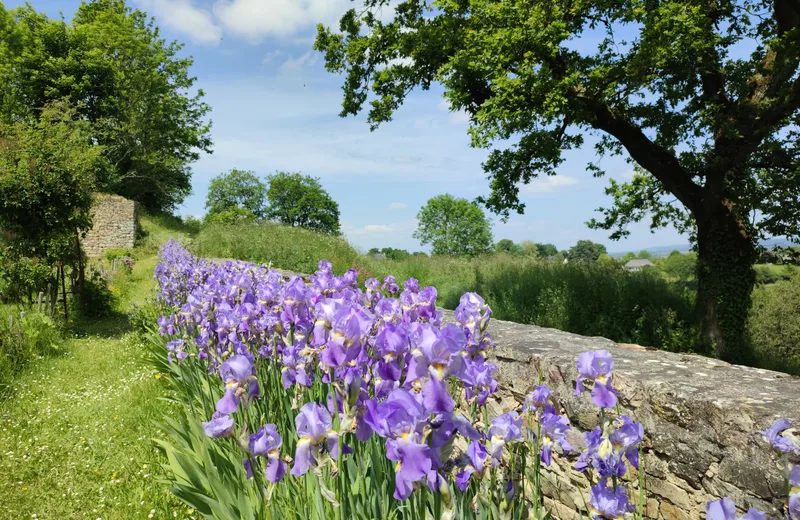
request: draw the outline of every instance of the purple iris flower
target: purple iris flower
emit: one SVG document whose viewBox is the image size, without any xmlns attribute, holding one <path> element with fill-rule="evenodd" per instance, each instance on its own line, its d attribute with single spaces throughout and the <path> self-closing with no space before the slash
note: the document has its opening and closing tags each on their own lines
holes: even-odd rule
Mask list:
<svg viewBox="0 0 800 520">
<path fill-rule="evenodd" d="M 467 450 L 467 463 L 456 476 L 456 484 L 461 491 L 465 492 L 472 474 L 477 474 L 479 480 L 484 472 L 485 465 L 485 461 L 488 456 L 488 452 L 483 444 L 478 441 L 472 441 Z"/>
<path fill-rule="evenodd" d="M 283 350 L 281 373 L 282 381 L 285 390 L 295 384 L 305 387 L 311 387 L 313 379 L 313 373 L 308 373 L 306 369 L 306 359 L 301 355 L 296 347 L 290 347 Z"/>
<path fill-rule="evenodd" d="M 718 501 L 709 501 L 706 506 L 706 520 L 766 520 L 767 516 L 753 508 L 749 509 L 747 513 L 743 516 L 737 516 L 734 502 L 729 498 L 726 497 Z"/>
<path fill-rule="evenodd" d="M 493 459 L 495 465 L 499 464 L 502 458 L 503 449 L 508 443 L 518 441 L 523 439 L 522 426 L 523 420 L 516 411 L 512 411 L 497 417 L 493 420 L 487 433 L 490 441 L 490 453 Z"/>
<path fill-rule="evenodd" d="M 497 366 L 491 363 L 487 363 L 483 356 L 479 355 L 473 360 L 469 358 L 464 358 L 464 363 L 466 367 L 460 378 L 466 383 L 466 398 L 469 400 L 475 397 L 478 405 L 483 406 L 486 402 L 489 396 L 497 392 L 498 384 L 494 376 L 497 371 Z"/>
<path fill-rule="evenodd" d="M 320 357 L 320 361 L 330 367 L 338 367 L 360 358 L 364 352 L 365 339 L 372 329 L 374 318 L 363 309 L 359 307 L 342 307 L 335 316 L 331 335 Z"/>
<path fill-rule="evenodd" d="M 421 288 L 418 280 L 412 277 L 404 282 L 404 288 L 407 290 L 415 293 L 420 292 Z"/>
<path fill-rule="evenodd" d="M 375 353 L 378 358 L 376 372 L 379 377 L 386 380 L 395 381 L 400 381 L 405 363 L 405 354 L 408 350 L 409 346 L 409 341 L 404 327 L 388 323 L 382 329 L 375 338 L 375 345 L 376 349 Z"/>
<path fill-rule="evenodd" d="M 616 491 L 607 485 L 606 479 L 601 479 L 596 485 L 591 488 L 590 495 L 590 503 L 591 507 L 590 516 L 593 520 L 598 520 L 605 519 L 610 520 L 623 518 L 625 513 L 634 511 L 634 507 L 629 503 L 625 488 L 622 486 L 617 486 Z"/>
<path fill-rule="evenodd" d="M 383 283 L 381 287 L 382 290 L 387 291 L 391 295 L 396 294 L 400 290 L 398 285 L 394 276 L 390 275 L 385 278 Z"/>
<path fill-rule="evenodd" d="M 763 431 L 759 432 L 775 449 L 783 453 L 792 453 L 800 455 L 800 446 L 797 445 L 788 438 L 781 435 L 781 434 L 792 426 L 792 423 L 786 419 L 780 418 L 774 421 L 770 427 Z"/>
<path fill-rule="evenodd" d="M 791 520 L 800 520 L 800 465 L 794 465 L 791 470 L 789 476 L 790 492 L 788 505 L 789 515 Z"/>
<path fill-rule="evenodd" d="M 594 404 L 601 408 L 613 408 L 617 402 L 617 392 L 612 383 L 613 359 L 610 353 L 605 350 L 587 352 L 580 354 L 577 360 L 577 366 L 579 374 L 576 384 L 575 396 L 579 396 L 585 389 L 583 383 L 587 379 L 593 380 L 593 385 L 591 394 Z"/>
<path fill-rule="evenodd" d="M 408 369 L 408 380 L 413 381 L 423 378 L 428 373 L 432 378 L 442 381 L 450 374 L 458 375 L 462 367 L 462 358 L 460 353 L 465 344 L 465 337 L 463 331 L 452 323 L 440 328 L 424 323 L 415 323 L 410 330 L 411 341 L 413 346 Z"/>
<path fill-rule="evenodd" d="M 414 483 L 427 477 L 432 468 L 431 451 L 429 446 L 422 442 L 422 435 L 416 432 L 412 432 L 393 439 L 387 439 L 386 446 L 388 459 L 396 462 L 395 475 L 396 487 L 393 495 L 396 500 L 406 500 L 412 493 Z"/>
<path fill-rule="evenodd" d="M 316 347 L 320 347 L 328 341 L 329 332 L 332 327 L 336 315 L 342 306 L 340 302 L 334 299 L 326 298 L 317 302 L 315 306 L 315 316 L 312 345 Z"/>
<path fill-rule="evenodd" d="M 634 468 L 638 470 L 638 448 L 644 437 L 644 429 L 642 424 L 634 421 L 630 417 L 624 416 L 615 420 L 612 425 L 614 429 L 609 436 L 609 440 L 613 449 L 625 456 Z"/>
<path fill-rule="evenodd" d="M 553 445 L 558 444 L 566 454 L 573 449 L 566 439 L 567 431 L 571 429 L 566 417 L 552 413 L 545 413 L 542 417 L 540 422 L 541 428 L 541 459 L 547 467 L 551 462 Z"/>
<path fill-rule="evenodd" d="M 238 354 L 228 359 L 220 368 L 220 373 L 226 386 L 225 393 L 223 397 L 217 402 L 216 408 L 220 413 L 229 414 L 236 411 L 243 396 L 249 398 L 259 395 L 259 388 L 256 381 L 255 370 L 251 359 L 244 355 Z"/>
<path fill-rule="evenodd" d="M 480 346 L 482 334 L 485 330 L 492 314 L 491 309 L 479 295 L 475 293 L 465 293 L 461 298 L 458 306 L 455 311 L 455 315 L 456 319 L 464 329 L 467 337 L 467 344 L 470 348 L 472 354 L 475 354 L 474 350 Z"/>
<path fill-rule="evenodd" d="M 202 424 L 204 431 L 207 436 L 212 438 L 229 437 L 233 436 L 234 424 L 234 420 L 229 415 L 221 413 L 217 411 L 212 416 L 211 420 Z"/>
<path fill-rule="evenodd" d="M 306 473 L 311 465 L 316 465 L 320 449 L 324 445 L 332 458 L 338 459 L 338 433 L 332 430 L 332 419 L 328 410 L 316 403 L 312 402 L 304 405 L 295 419 L 296 432 L 299 437 L 297 444 L 294 465 L 291 470 L 291 475 L 300 476 Z"/>
<path fill-rule="evenodd" d="M 549 398 L 552 393 L 546 384 L 538 385 L 530 395 L 526 396 L 523 409 L 527 412 L 534 412 L 538 410 L 542 410 L 548 402 Z"/>
<path fill-rule="evenodd" d="M 271 482 L 276 483 L 283 479 L 287 469 L 287 463 L 280 459 L 280 448 L 282 444 L 282 439 L 274 424 L 266 424 L 260 431 L 250 436 L 249 445 L 250 451 L 252 455 L 266 457 L 268 462 L 265 471 L 266 478 Z"/>
</svg>

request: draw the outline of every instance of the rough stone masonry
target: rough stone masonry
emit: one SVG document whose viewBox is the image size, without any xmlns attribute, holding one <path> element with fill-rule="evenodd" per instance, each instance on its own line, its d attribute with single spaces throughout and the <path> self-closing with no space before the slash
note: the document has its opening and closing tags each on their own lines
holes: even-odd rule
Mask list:
<svg viewBox="0 0 800 520">
<path fill-rule="evenodd" d="M 134 201 L 116 195 L 96 194 L 92 212 L 93 226 L 81 243 L 88 258 L 101 258 L 108 249 L 133 249 L 139 223 L 138 207 Z"/>
<path fill-rule="evenodd" d="M 614 357 L 614 385 L 619 389 L 620 412 L 642 423 L 645 430 L 644 450 L 640 465 L 645 475 L 646 517 L 651 519 L 692 520 L 704 518 L 707 501 L 729 496 L 742 511 L 753 506 L 777 519 L 786 495 L 785 481 L 777 467 L 773 451 L 757 432 L 766 428 L 778 417 L 788 418 L 794 425 L 800 425 L 800 378 L 777 372 L 734 365 L 718 360 L 695 355 L 670 353 L 647 347 L 619 344 L 605 338 L 587 337 L 552 329 L 491 319 L 488 329 L 497 346 L 491 360 L 498 365 L 499 390 L 489 402 L 492 417 L 521 407 L 524 399 L 542 379 L 553 391 L 553 398 L 562 413 L 568 416 L 573 427 L 568 439 L 574 450 L 572 456 L 555 456 L 543 479 L 546 506 L 557 520 L 586 519 L 585 504 L 589 503 L 588 491 L 591 485 L 585 475 L 572 469 L 578 454 L 585 448 L 583 434 L 599 424 L 599 414 L 588 393 L 574 397 L 577 374 L 576 360 L 579 354 L 591 350 L 608 350 Z M 638 475 L 630 467 L 624 483 L 638 495 Z M 453 312 L 445 310 L 445 321 L 454 321 Z M 278 269 L 285 276 L 298 274 Z M 301 275 L 308 284 L 309 275 Z M 212 259 L 219 264 L 226 259 Z"/>
<path fill-rule="evenodd" d="M 488 327 L 497 346 L 494 362 L 499 366 L 500 391 L 492 405 L 496 414 L 517 408 L 541 378 L 554 391 L 554 398 L 574 427 L 569 440 L 577 452 L 584 449 L 582 432 L 589 431 L 599 424 L 599 415 L 588 394 L 573 397 L 577 377 L 576 358 L 583 351 L 605 349 L 613 354 L 615 365 L 614 382 L 620 393 L 621 412 L 643 423 L 646 435 L 642 465 L 645 472 L 647 518 L 682 519 L 704 519 L 705 502 L 726 496 L 732 498 L 739 508 L 755 507 L 768 514 L 777 516 L 786 492 L 784 479 L 776 466 L 772 450 L 757 432 L 769 426 L 776 417 L 784 417 L 800 425 L 800 378 L 776 372 L 734 365 L 701 356 L 670 353 L 633 345 L 619 345 L 608 339 L 584 337 L 552 329 L 493 320 Z M 573 470 L 574 457 L 556 457 L 545 479 L 546 502 L 558 519 L 578 518 L 588 499 L 589 483 L 584 475 Z M 628 485 L 638 489 L 637 475 L 630 470 Z"/>
</svg>

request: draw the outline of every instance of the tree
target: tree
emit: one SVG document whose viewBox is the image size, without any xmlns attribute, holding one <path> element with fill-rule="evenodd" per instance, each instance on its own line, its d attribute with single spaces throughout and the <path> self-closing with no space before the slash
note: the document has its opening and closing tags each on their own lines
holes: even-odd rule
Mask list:
<svg viewBox="0 0 800 520">
<path fill-rule="evenodd" d="M 621 262 L 623 265 L 627 263 L 632 260 L 636 259 L 637 258 L 636 254 L 632 252 L 629 252 L 625 254 L 621 260 Z"/>
<path fill-rule="evenodd" d="M 207 211 L 207 216 L 212 218 L 217 215 L 225 214 L 225 219 L 263 219 L 266 213 L 267 187 L 252 171 L 245 171 L 233 169 L 226 173 L 220 174 L 210 181 L 205 207 Z"/>
<path fill-rule="evenodd" d="M 496 252 L 516 256 L 521 256 L 524 254 L 524 250 L 522 246 L 517 244 L 509 239 L 502 239 L 495 244 L 494 248 Z"/>
<path fill-rule="evenodd" d="M 645 259 L 652 260 L 652 255 L 649 251 L 645 250 L 643 250 L 638 253 L 637 258 L 640 259 Z"/>
<path fill-rule="evenodd" d="M 525 240 L 519 243 L 522 250 L 524 256 L 536 257 L 540 256 L 539 249 L 537 248 L 537 244 L 529 240 Z"/>
<path fill-rule="evenodd" d="M 267 192 L 267 197 L 269 204 L 266 213 L 267 218 L 286 225 L 302 227 L 325 233 L 336 235 L 340 234 L 339 211 L 338 205 L 322 187 L 318 179 L 298 173 L 279 172 L 267 178 L 269 186 Z"/>
<path fill-rule="evenodd" d="M 595 262 L 598 264 L 607 267 L 616 267 L 619 265 L 615 259 L 606 253 L 601 253 Z"/>
<path fill-rule="evenodd" d="M 683 254 L 674 250 L 670 255 L 659 262 L 658 266 L 660 270 L 670 277 L 682 283 L 692 282 L 696 279 L 697 261 L 697 253 L 690 252 Z"/>
<path fill-rule="evenodd" d="M 0 227 L 3 231 L 7 261 L 48 266 L 51 273 L 57 264 L 63 281 L 63 265 L 73 265 L 79 295 L 83 287 L 83 257 L 80 246 L 80 238 L 91 226 L 92 194 L 95 180 L 94 173 L 101 163 L 102 148 L 91 144 L 89 125 L 64 101 L 44 105 L 36 123 L 31 125 L 21 121 L 10 124 L 0 124 Z"/>
<path fill-rule="evenodd" d="M 464 110 L 470 117 L 472 144 L 477 147 L 497 146 L 483 165 L 490 179 L 491 194 L 479 200 L 506 218 L 510 211 L 524 211 L 518 188 L 540 174 L 553 175 L 568 151 L 584 145 L 583 133 L 596 133 L 598 153 L 623 154 L 638 168 L 633 180 L 622 184 L 612 179 L 607 190 L 614 203 L 590 226 L 610 230 L 613 240 L 628 235 L 628 224 L 650 216 L 653 229 L 670 224 L 696 239 L 699 257 L 698 307 L 705 331 L 722 359 L 748 361 L 745 323 L 755 277 L 753 267 L 760 236 L 800 236 L 800 200 L 795 196 L 800 180 L 800 8 L 796 0 L 754 0 L 622 2 L 556 0 L 545 2 L 534 0 L 442 0 L 434 11 L 418 0 L 404 0 L 396 7 L 394 20 L 387 22 L 372 12 L 387 0 L 366 0 L 364 10 L 349 10 L 341 19 L 339 35 L 320 25 L 314 47 L 324 53 L 328 71 L 346 74 L 342 115 L 359 114 L 372 91 L 368 121 L 373 128 L 388 120 L 416 86 L 427 90 L 433 82 L 442 82 L 451 110 Z M 595 52 L 577 50 L 575 40 L 588 31 L 604 34 Z M 603 174 L 594 159 L 589 166 L 598 176 Z"/>
<path fill-rule="evenodd" d="M 589 240 L 579 240 L 569 251 L 567 257 L 570 262 L 585 262 L 589 263 L 597 261 L 601 254 L 607 253 L 605 246 L 601 244 L 594 243 Z"/>
<path fill-rule="evenodd" d="M 539 256 L 545 257 L 554 256 L 558 254 L 558 250 L 556 246 L 552 244 L 537 243 L 536 245 L 538 252 Z"/>
<path fill-rule="evenodd" d="M 417 215 L 418 227 L 413 236 L 423 244 L 431 244 L 433 255 L 454 255 L 472 256 L 489 252 L 492 246 L 491 224 L 480 207 L 464 198 L 455 198 L 448 194 L 432 197 L 421 209 Z"/>
<path fill-rule="evenodd" d="M 69 25 L 63 19 L 51 20 L 28 5 L 7 11 L 0 7 L 0 82 L 6 88 L 0 104 L 0 121 L 35 120 L 46 103 L 65 98 L 91 126 L 91 141 L 101 145 L 107 166 L 96 173 L 97 188 L 136 200 L 149 210 L 171 210 L 191 192 L 191 163 L 198 159 L 200 152 L 210 152 L 210 123 L 206 118 L 210 106 L 202 102 L 203 91 L 194 89 L 195 79 L 188 73 L 193 59 L 178 56 L 183 46 L 174 42 L 168 43 L 160 37 L 158 29 L 145 13 L 127 7 L 124 0 L 94 0 L 82 2 Z"/>
</svg>

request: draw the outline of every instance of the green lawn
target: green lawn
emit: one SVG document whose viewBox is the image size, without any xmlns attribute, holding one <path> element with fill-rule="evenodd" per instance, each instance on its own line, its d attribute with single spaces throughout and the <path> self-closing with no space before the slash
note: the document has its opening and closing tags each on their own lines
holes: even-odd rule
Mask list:
<svg viewBox="0 0 800 520">
<path fill-rule="evenodd" d="M 16 379 L 12 395 L 0 405 L 0 519 L 72 519 L 190 518 L 190 511 L 169 494 L 166 486 L 159 480 L 161 459 L 150 440 L 158 434 L 154 423 L 169 412 L 170 403 L 162 399 L 167 383 L 150 370 L 140 357 L 143 350 L 132 332 L 125 312 L 150 294 L 155 256 L 140 258 L 131 276 L 114 282 L 112 289 L 120 298 L 120 314 L 113 318 L 77 327 L 75 337 L 66 342 L 64 355 L 37 361 Z"/>
</svg>

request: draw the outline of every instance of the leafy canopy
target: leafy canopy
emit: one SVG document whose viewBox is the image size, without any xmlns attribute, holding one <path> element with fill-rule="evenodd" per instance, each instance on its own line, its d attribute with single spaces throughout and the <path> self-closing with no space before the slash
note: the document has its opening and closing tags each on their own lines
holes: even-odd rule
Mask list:
<svg viewBox="0 0 800 520">
<path fill-rule="evenodd" d="M 46 103 L 65 98 L 89 124 L 91 141 L 101 145 L 108 166 L 97 172 L 97 188 L 139 201 L 147 209 L 171 210 L 191 192 L 191 163 L 198 159 L 200 152 L 210 152 L 210 123 L 206 118 L 210 107 L 202 101 L 203 91 L 194 89 L 195 78 L 188 73 L 193 59 L 178 56 L 182 45 L 162 39 L 158 29 L 144 12 L 126 7 L 125 0 L 92 0 L 82 2 L 69 24 L 62 19 L 52 20 L 27 5 L 8 11 L 0 4 L 0 80 L 4 87 L 0 102 L 0 121 L 35 120 Z"/>
<path fill-rule="evenodd" d="M 469 113 L 473 146 L 492 149 L 484 167 L 490 179 L 491 194 L 480 199 L 488 208 L 503 215 L 526 208 L 519 198 L 519 186 L 542 174 L 553 175 L 564 159 L 564 152 L 582 146 L 586 132 L 598 135 L 598 154 L 623 154 L 640 166 L 634 180 L 626 184 L 611 180 L 608 192 L 615 202 L 593 226 L 611 230 L 613 239 L 628 235 L 628 225 L 650 215 L 653 228 L 672 223 L 681 231 L 694 231 L 695 221 L 710 218 L 716 204 L 724 205 L 738 218 L 753 242 L 756 235 L 800 236 L 800 201 L 795 194 L 800 181 L 800 75 L 800 7 L 796 0 L 612 0 L 435 0 L 405 0 L 396 5 L 395 18 L 386 24 L 372 13 L 389 5 L 389 0 L 366 0 L 364 11 L 351 10 L 341 18 L 340 34 L 320 25 L 315 47 L 324 53 L 328 71 L 346 74 L 342 116 L 358 114 L 369 102 L 368 122 L 374 127 L 389 120 L 413 88 L 427 89 L 435 82 L 441 83 L 451 108 Z M 598 175 L 605 173 L 593 161 L 587 166 Z"/>
<path fill-rule="evenodd" d="M 423 244 L 431 244 L 433 254 L 442 254 L 472 256 L 489 252 L 492 247 L 493 238 L 491 231 L 491 226 L 482 209 L 475 204 L 463 198 L 455 198 L 447 193 L 431 198 L 420 210 L 417 216 L 418 227 L 413 236 Z"/>
<path fill-rule="evenodd" d="M 339 210 L 338 205 L 323 188 L 318 179 L 298 173 L 280 172 L 268 177 L 269 186 L 267 192 L 267 197 L 269 204 L 266 214 L 268 219 L 287 225 L 302 227 L 333 235 L 340 235 Z"/>
<path fill-rule="evenodd" d="M 218 175 L 210 181 L 205 207 L 209 218 L 222 214 L 226 214 L 226 218 L 230 216 L 235 216 L 239 218 L 262 219 L 266 215 L 267 187 L 252 171 L 233 169 L 228 172 Z"/>
<path fill-rule="evenodd" d="M 603 244 L 594 243 L 589 240 L 579 240 L 576 245 L 570 248 L 567 258 L 571 262 L 596 262 L 601 255 L 607 254 L 606 248 Z"/>
</svg>

